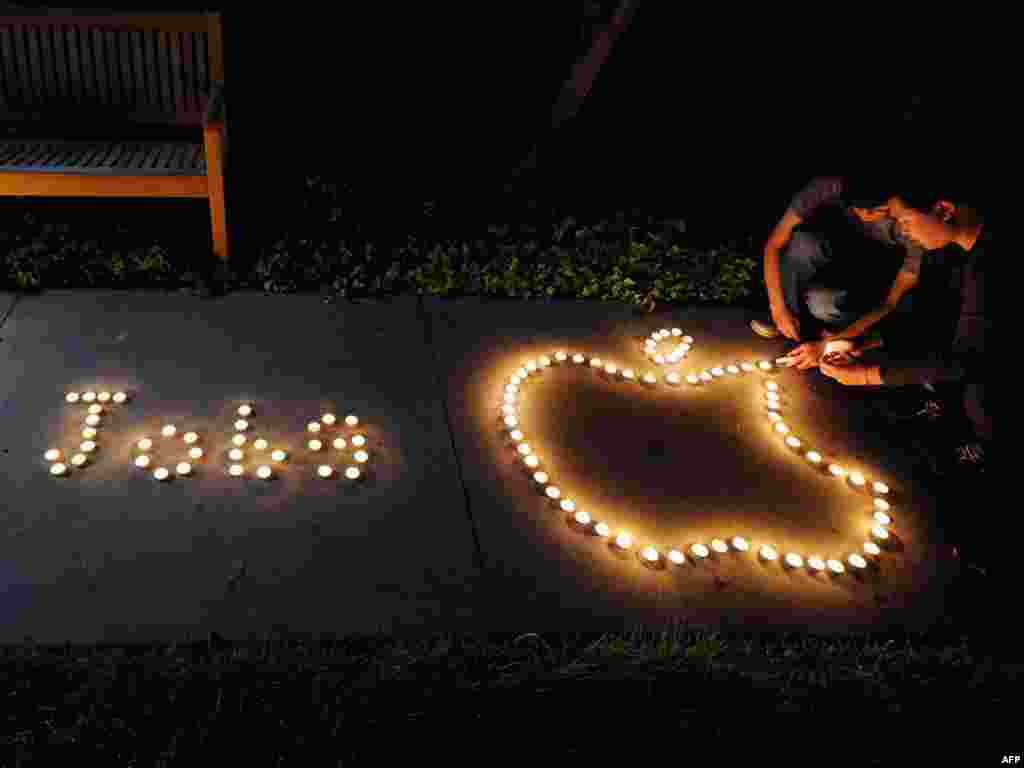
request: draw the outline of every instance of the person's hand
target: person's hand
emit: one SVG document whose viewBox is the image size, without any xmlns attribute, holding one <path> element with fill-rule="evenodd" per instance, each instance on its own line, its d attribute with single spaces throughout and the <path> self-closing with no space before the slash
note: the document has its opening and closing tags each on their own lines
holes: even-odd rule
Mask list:
<svg viewBox="0 0 1024 768">
<path fill-rule="evenodd" d="M 821 339 L 826 340 L 830 340 L 835 338 L 839 334 L 832 332 L 827 329 L 823 329 L 821 332 Z"/>
<path fill-rule="evenodd" d="M 805 342 L 789 352 L 784 356 L 789 367 L 795 367 L 799 370 L 805 370 L 818 366 L 822 356 L 824 349 L 825 342 L 822 341 L 818 342 Z"/>
<path fill-rule="evenodd" d="M 784 303 L 771 304 L 771 313 L 773 322 L 779 330 L 785 337 L 795 341 L 799 341 L 800 327 L 799 319 L 792 313 Z"/>
<path fill-rule="evenodd" d="M 882 384 L 880 376 L 880 370 L 878 365 L 868 365 L 860 363 L 855 363 L 843 365 L 833 365 L 824 361 L 820 362 L 820 369 L 823 374 L 845 385 L 863 386 L 868 385 L 878 386 Z"/>
</svg>

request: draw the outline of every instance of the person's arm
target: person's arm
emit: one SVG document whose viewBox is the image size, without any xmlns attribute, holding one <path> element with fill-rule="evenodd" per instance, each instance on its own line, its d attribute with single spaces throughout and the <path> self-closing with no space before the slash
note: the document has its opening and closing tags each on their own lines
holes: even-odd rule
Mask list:
<svg viewBox="0 0 1024 768">
<path fill-rule="evenodd" d="M 772 307 L 785 306 L 784 294 L 782 286 L 779 264 L 779 254 L 788 242 L 794 229 L 801 223 L 801 218 L 789 207 L 783 217 L 776 225 L 764 246 L 764 268 L 766 288 Z"/>
<path fill-rule="evenodd" d="M 897 306 L 903 295 L 918 283 L 918 275 L 905 270 L 899 270 L 884 304 L 876 309 L 872 310 L 838 333 L 828 335 L 830 340 L 855 339 L 864 335 L 866 331 L 890 314 Z"/>
</svg>

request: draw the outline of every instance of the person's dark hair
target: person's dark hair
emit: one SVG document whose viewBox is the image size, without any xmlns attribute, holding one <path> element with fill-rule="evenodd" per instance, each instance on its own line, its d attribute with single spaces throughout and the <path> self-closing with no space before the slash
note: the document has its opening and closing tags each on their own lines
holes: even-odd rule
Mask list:
<svg viewBox="0 0 1024 768">
<path fill-rule="evenodd" d="M 881 174 L 867 173 L 853 174 L 844 179 L 844 202 L 851 207 L 873 208 L 882 205 L 892 197 L 898 197 L 909 207 L 928 213 L 939 200 L 947 200 L 958 205 L 969 203 L 955 179 L 937 179 L 925 171 L 924 173 L 889 173 Z"/>
</svg>

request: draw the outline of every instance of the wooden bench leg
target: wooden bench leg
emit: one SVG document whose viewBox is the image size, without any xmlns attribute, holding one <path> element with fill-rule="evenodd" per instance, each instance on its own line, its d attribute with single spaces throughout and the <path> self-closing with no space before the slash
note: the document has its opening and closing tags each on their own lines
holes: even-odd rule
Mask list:
<svg viewBox="0 0 1024 768">
<path fill-rule="evenodd" d="M 223 263 L 227 264 L 229 256 L 224 186 L 224 138 L 223 131 L 217 128 L 209 128 L 204 133 L 206 156 L 209 202 L 211 217 L 213 248 L 216 257 Z"/>
</svg>

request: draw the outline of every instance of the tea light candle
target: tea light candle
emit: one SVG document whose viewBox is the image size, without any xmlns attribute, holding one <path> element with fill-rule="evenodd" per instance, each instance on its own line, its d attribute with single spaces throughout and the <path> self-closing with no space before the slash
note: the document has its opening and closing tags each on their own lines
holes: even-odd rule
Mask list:
<svg viewBox="0 0 1024 768">
<path fill-rule="evenodd" d="M 529 377 L 529 371 L 525 368 L 517 368 L 517 374 L 520 378 L 525 379 Z"/>
<path fill-rule="evenodd" d="M 159 481 L 166 481 L 170 476 L 170 471 L 163 467 L 158 467 L 154 472 L 154 477 Z"/>
<path fill-rule="evenodd" d="M 566 352 L 560 350 L 555 353 L 555 359 L 559 362 L 563 362 L 566 360 L 567 356 Z"/>
<path fill-rule="evenodd" d="M 506 393 L 503 397 L 504 402 L 510 405 L 514 404 L 517 400 L 517 395 L 514 393 Z"/>
<path fill-rule="evenodd" d="M 835 574 L 841 574 L 845 572 L 845 568 L 840 560 L 834 559 L 830 559 L 827 561 L 827 565 L 831 572 Z"/>
<path fill-rule="evenodd" d="M 344 450 L 347 446 L 346 442 L 343 438 L 339 437 L 333 441 L 333 445 L 336 449 L 340 450 Z"/>
<path fill-rule="evenodd" d="M 311 422 L 307 424 L 307 430 L 311 433 L 319 433 L 321 428 L 320 424 L 317 422 Z"/>
<path fill-rule="evenodd" d="M 95 438 L 97 434 L 97 430 L 91 427 L 87 427 L 82 430 L 82 438 L 91 440 Z"/>
<path fill-rule="evenodd" d="M 241 461 L 244 457 L 244 452 L 236 447 L 229 452 L 229 458 L 234 461 L 237 462 Z"/>
<path fill-rule="evenodd" d="M 187 432 L 183 437 L 185 443 L 189 444 L 193 444 L 197 442 L 199 438 L 198 434 L 194 432 Z"/>
<path fill-rule="evenodd" d="M 778 383 L 771 381 L 766 381 L 764 384 L 766 390 L 770 392 L 778 392 Z"/>
<path fill-rule="evenodd" d="M 652 384 L 656 383 L 656 377 L 650 373 L 646 373 L 643 378 L 644 382 L 648 384 Z"/>
<path fill-rule="evenodd" d="M 882 499 L 874 499 L 873 504 L 876 511 L 883 512 L 888 512 L 891 508 L 889 503 Z"/>
<path fill-rule="evenodd" d="M 551 365 L 551 361 L 547 356 L 542 356 L 539 360 L 539 365 L 543 368 L 549 367 Z"/>
<path fill-rule="evenodd" d="M 766 405 L 766 410 L 771 411 L 776 411 L 780 410 L 780 405 L 775 402 L 768 402 Z"/>
<path fill-rule="evenodd" d="M 828 469 L 831 474 L 836 477 L 842 477 L 846 475 L 846 470 L 840 466 L 835 464 L 831 464 Z"/>
<path fill-rule="evenodd" d="M 658 354 L 654 356 L 654 362 L 659 365 L 663 365 L 665 362 L 665 358 L 660 354 Z"/>
<path fill-rule="evenodd" d="M 244 467 L 239 464 L 234 464 L 229 467 L 229 474 L 236 477 L 241 476 L 244 472 Z"/>
<path fill-rule="evenodd" d="M 766 361 L 762 361 L 758 363 L 761 369 L 766 371 L 771 369 L 772 366 L 770 362 Z"/>
<path fill-rule="evenodd" d="M 189 450 L 189 455 L 191 459 L 196 460 L 200 459 L 204 456 L 203 448 L 195 447 Z"/>
<path fill-rule="evenodd" d="M 573 356 L 573 362 L 577 364 L 582 364 L 584 361 L 584 356 L 581 354 L 577 353 L 577 354 Z"/>
<path fill-rule="evenodd" d="M 789 427 L 785 423 L 780 421 L 775 424 L 775 430 L 782 434 L 787 434 L 789 431 Z"/>
<path fill-rule="evenodd" d="M 71 461 L 74 466 L 79 467 L 84 465 L 87 461 L 87 455 L 79 453 L 74 456 Z"/>
<path fill-rule="evenodd" d="M 517 376 L 513 375 L 510 379 L 510 384 L 515 385 L 518 389 L 518 385 L 522 384 L 521 383 L 521 379 Z"/>
<path fill-rule="evenodd" d="M 646 561 L 651 562 L 657 562 L 659 558 L 659 554 L 655 548 L 651 546 L 646 546 L 642 551 L 642 556 Z"/>
<path fill-rule="evenodd" d="M 694 339 L 692 336 L 686 335 L 682 337 L 682 341 L 686 344 L 691 345 L 694 343 Z"/>
<path fill-rule="evenodd" d="M 569 499 L 563 499 L 560 503 L 560 507 L 567 512 L 573 512 L 576 507 L 575 502 Z"/>
<path fill-rule="evenodd" d="M 678 373 L 672 372 L 666 375 L 667 381 L 671 384 L 676 385 L 680 383 L 680 377 Z"/>
<path fill-rule="evenodd" d="M 590 366 L 594 368 L 598 368 L 602 366 L 603 363 L 601 359 L 594 357 L 596 358 L 591 358 L 590 362 Z"/>
<path fill-rule="evenodd" d="M 685 356 L 690 350 L 691 346 L 685 343 L 678 346 L 677 350 L 680 354 Z"/>
<path fill-rule="evenodd" d="M 321 418 L 321 420 L 324 424 L 329 426 L 335 424 L 336 420 L 336 416 L 331 413 L 325 413 Z"/>
<path fill-rule="evenodd" d="M 103 412 L 103 407 L 98 404 L 94 404 L 89 407 L 88 412 L 91 414 L 99 414 Z"/>
<path fill-rule="evenodd" d="M 333 474 L 333 470 L 330 466 L 326 465 L 320 465 L 317 470 L 320 477 L 324 478 L 328 478 Z"/>
<path fill-rule="evenodd" d="M 358 434 L 353 436 L 351 440 L 353 446 L 358 447 L 362 447 L 366 442 L 366 438 L 362 435 Z"/>
<path fill-rule="evenodd" d="M 237 413 L 240 416 L 244 417 L 248 417 L 252 414 L 253 410 L 251 406 L 246 403 L 238 408 Z"/>
<path fill-rule="evenodd" d="M 747 362 L 743 362 L 741 365 L 742 370 L 748 372 L 755 370 L 755 367 L 751 363 Z"/>
<path fill-rule="evenodd" d="M 139 440 L 137 444 L 138 449 L 142 451 L 147 451 L 151 449 L 152 445 L 152 440 L 148 438 L 144 438 Z"/>
<path fill-rule="evenodd" d="M 879 525 L 889 525 L 892 521 L 890 516 L 886 513 L 881 511 L 875 511 L 873 516 Z"/>
<path fill-rule="evenodd" d="M 552 499 L 558 499 L 561 494 L 560 490 L 557 486 L 549 486 L 544 490 L 547 496 Z"/>
<path fill-rule="evenodd" d="M 695 374 L 689 374 L 687 377 L 687 381 L 695 386 L 700 381 L 699 377 Z"/>
<path fill-rule="evenodd" d="M 714 378 L 708 371 L 704 371 L 700 374 L 700 378 L 704 381 L 710 381 Z"/>
<path fill-rule="evenodd" d="M 855 553 L 851 553 L 848 557 L 848 561 L 853 568 L 862 569 L 867 566 L 867 561 L 860 555 Z"/>
<path fill-rule="evenodd" d="M 819 556 L 815 555 L 808 558 L 808 565 L 813 571 L 820 572 L 826 569 L 826 562 Z"/>
<path fill-rule="evenodd" d="M 243 419 L 240 419 L 235 422 L 234 426 L 237 432 L 241 432 L 247 430 L 249 425 L 247 421 Z"/>
<path fill-rule="evenodd" d="M 357 462 L 364 463 L 368 460 L 368 452 L 362 450 L 355 452 L 354 457 Z"/>
<path fill-rule="evenodd" d="M 574 519 L 576 523 L 583 526 L 587 525 L 591 522 L 591 518 L 588 512 L 581 510 L 577 510 L 574 516 Z"/>
<path fill-rule="evenodd" d="M 97 398 L 98 402 L 103 403 L 108 403 L 111 399 L 111 393 L 105 391 L 98 393 Z"/>
<path fill-rule="evenodd" d="M 803 559 L 798 553 L 787 553 L 785 557 L 785 561 L 788 566 L 792 568 L 799 568 L 803 566 Z"/>
<path fill-rule="evenodd" d="M 525 456 L 531 453 L 529 444 L 524 442 L 518 445 L 517 448 L 518 452 Z"/>
<path fill-rule="evenodd" d="M 100 424 L 101 420 L 100 416 L 95 414 L 91 414 L 85 419 L 85 423 L 89 426 L 94 427 Z"/>
<path fill-rule="evenodd" d="M 724 375 L 724 369 L 721 367 L 715 367 L 711 369 L 712 376 L 719 377 Z"/>
<path fill-rule="evenodd" d="M 776 423 L 780 422 L 782 418 L 780 414 L 776 412 L 768 412 L 767 415 L 768 418 L 771 422 Z"/>
<path fill-rule="evenodd" d="M 505 388 L 506 394 L 516 394 L 518 391 L 518 386 L 513 384 L 508 384 Z"/>
<path fill-rule="evenodd" d="M 645 341 L 645 352 L 648 354 L 652 354 L 655 349 L 657 345 L 658 339 L 650 338 Z"/>
<path fill-rule="evenodd" d="M 617 367 L 610 363 L 605 366 L 605 372 L 610 375 L 614 375 L 617 371 Z"/>
<path fill-rule="evenodd" d="M 887 540 L 889 538 L 889 534 L 888 530 L 881 525 L 874 525 L 871 530 L 873 536 L 877 539 L 881 541 Z"/>
<path fill-rule="evenodd" d="M 602 522 L 598 522 L 594 527 L 594 531 L 599 535 L 606 538 L 610 535 L 610 527 L 606 523 Z"/>
<path fill-rule="evenodd" d="M 287 456 L 286 452 L 282 450 L 274 450 L 271 455 L 272 460 L 277 462 L 281 462 L 285 460 Z"/>
<path fill-rule="evenodd" d="M 728 373 L 733 374 L 739 374 L 740 370 L 737 366 L 733 365 L 729 365 L 726 369 Z"/>
<path fill-rule="evenodd" d="M 682 330 L 678 328 L 672 328 L 671 331 L 672 336 L 677 337 L 682 335 Z"/>
<path fill-rule="evenodd" d="M 176 432 L 176 428 L 172 425 L 165 425 L 162 430 L 162 434 L 166 437 L 173 437 Z"/>
<path fill-rule="evenodd" d="M 539 464 L 539 458 L 535 455 L 532 454 L 524 457 L 524 462 L 528 467 L 532 468 L 536 468 Z"/>
<path fill-rule="evenodd" d="M 668 554 L 669 560 L 678 565 L 682 565 L 685 561 L 685 557 L 682 552 L 676 549 L 672 549 Z"/>
<path fill-rule="evenodd" d="M 80 400 L 80 395 L 75 392 L 71 392 L 66 395 L 66 401 L 69 403 L 76 403 Z"/>
<path fill-rule="evenodd" d="M 82 400 L 88 403 L 92 403 L 96 398 L 96 393 L 92 391 L 86 391 L 82 396 Z"/>
<path fill-rule="evenodd" d="M 691 554 L 697 559 L 703 559 L 709 556 L 709 552 L 708 547 L 701 543 L 695 543 L 690 547 Z"/>
<path fill-rule="evenodd" d="M 518 426 L 518 421 L 515 416 L 510 415 L 505 417 L 504 421 L 505 425 L 509 428 L 514 428 Z"/>
<path fill-rule="evenodd" d="M 874 482 L 872 487 L 874 493 L 883 495 L 888 494 L 889 490 L 888 486 L 883 483 L 879 482 Z"/>
<path fill-rule="evenodd" d="M 145 468 L 149 466 L 150 462 L 150 457 L 147 455 L 139 455 L 135 460 L 135 465 L 140 468 Z"/>
<path fill-rule="evenodd" d="M 346 476 L 349 480 L 355 480 L 359 478 L 361 474 L 359 469 L 355 467 L 348 467 L 345 472 Z"/>
<path fill-rule="evenodd" d="M 253 445 L 256 450 L 265 450 L 268 446 L 268 442 L 264 439 L 260 438 L 255 441 Z"/>
<path fill-rule="evenodd" d="M 89 453 L 93 452 L 96 448 L 96 443 L 92 441 L 86 441 L 80 444 L 80 450 L 85 453 Z"/>
<path fill-rule="evenodd" d="M 237 434 L 233 436 L 232 441 L 235 446 L 240 447 L 245 444 L 247 439 L 245 435 L 241 434 Z"/>
<path fill-rule="evenodd" d="M 819 464 L 822 460 L 822 456 L 818 452 L 814 451 L 810 451 L 805 455 L 808 461 L 814 464 Z"/>
<path fill-rule="evenodd" d="M 776 550 L 769 545 L 763 545 L 760 549 L 759 553 L 762 558 L 769 561 L 773 561 L 778 558 L 778 554 Z"/>
<path fill-rule="evenodd" d="M 801 448 L 801 441 L 796 437 L 791 435 L 786 438 L 786 443 L 789 447 L 796 448 Z"/>
<path fill-rule="evenodd" d="M 534 360 L 531 360 L 526 363 L 526 367 L 528 371 L 532 373 L 536 371 L 538 366 Z"/>
<path fill-rule="evenodd" d="M 744 552 L 749 550 L 750 546 L 748 541 L 744 537 L 738 536 L 734 536 L 731 542 L 733 547 L 738 551 Z"/>
<path fill-rule="evenodd" d="M 770 391 L 765 393 L 766 400 L 772 402 L 776 402 L 776 403 L 780 401 L 780 395 L 776 392 Z"/>
<path fill-rule="evenodd" d="M 67 471 L 66 465 L 60 462 L 52 464 L 50 471 L 52 475 L 59 476 L 64 475 Z"/>
<path fill-rule="evenodd" d="M 728 550 L 728 546 L 724 540 L 716 538 L 711 541 L 711 549 L 720 554 L 725 554 Z"/>
<path fill-rule="evenodd" d="M 863 545 L 863 549 L 865 553 L 873 556 L 877 556 L 880 554 L 881 550 L 879 546 L 873 542 L 867 541 Z"/>
<path fill-rule="evenodd" d="M 635 377 L 635 372 L 631 369 L 625 369 L 622 373 L 623 377 L 628 380 L 633 380 Z"/>
<path fill-rule="evenodd" d="M 317 439 L 313 439 L 308 441 L 307 445 L 310 450 L 317 451 L 321 450 L 322 446 L 322 442 Z"/>
<path fill-rule="evenodd" d="M 626 532 L 622 532 L 616 538 L 616 545 L 621 549 L 627 549 L 631 547 L 632 543 L 632 536 Z"/>
<path fill-rule="evenodd" d="M 127 400 L 127 395 L 124 391 L 119 391 L 113 395 L 113 401 L 118 404 L 123 403 Z"/>
<path fill-rule="evenodd" d="M 61 456 L 61 451 L 58 449 L 48 449 L 44 455 L 47 460 L 53 462 L 57 461 Z"/>
<path fill-rule="evenodd" d="M 852 472 L 849 476 L 850 482 L 855 486 L 860 487 L 864 487 L 866 482 L 864 475 L 858 472 Z"/>
<path fill-rule="evenodd" d="M 533 474 L 533 479 L 538 485 L 542 485 L 546 484 L 549 478 L 547 474 L 542 471 L 538 471 Z"/>
<path fill-rule="evenodd" d="M 192 469 L 191 465 L 187 462 L 182 462 L 177 465 L 176 470 L 178 474 L 182 476 L 186 476 L 190 474 Z"/>
<path fill-rule="evenodd" d="M 258 477 L 266 480 L 271 478 L 272 474 L 272 467 L 265 465 L 263 465 L 258 468 L 257 473 Z"/>
</svg>

